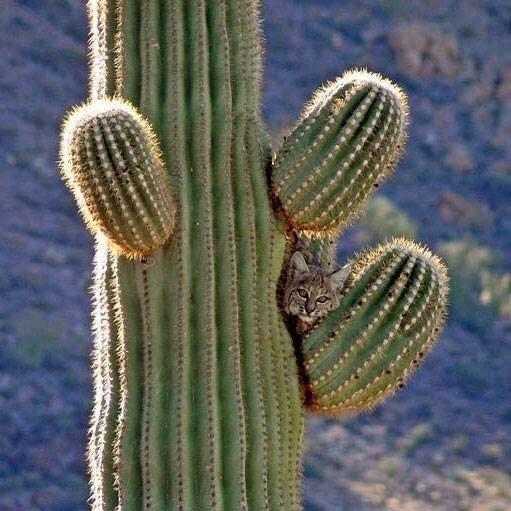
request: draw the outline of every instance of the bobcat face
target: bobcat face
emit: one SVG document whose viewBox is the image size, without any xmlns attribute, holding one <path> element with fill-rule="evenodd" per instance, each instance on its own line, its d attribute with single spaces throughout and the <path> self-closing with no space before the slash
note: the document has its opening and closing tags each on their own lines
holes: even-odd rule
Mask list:
<svg viewBox="0 0 511 511">
<path fill-rule="evenodd" d="M 351 266 L 346 266 L 331 273 L 324 271 L 321 267 L 307 264 L 302 253 L 298 251 L 292 255 L 284 296 L 284 305 L 285 311 L 288 315 L 297 317 L 302 329 L 309 329 L 325 316 L 339 305 L 339 293 L 351 271 Z"/>
</svg>

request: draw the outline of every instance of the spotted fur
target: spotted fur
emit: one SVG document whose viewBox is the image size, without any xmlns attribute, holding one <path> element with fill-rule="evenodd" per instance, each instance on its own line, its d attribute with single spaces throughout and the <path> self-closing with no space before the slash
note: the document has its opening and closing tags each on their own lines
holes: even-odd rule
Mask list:
<svg viewBox="0 0 511 511">
<path fill-rule="evenodd" d="M 328 272 L 315 262 L 309 253 L 299 250 L 294 252 L 291 258 L 284 293 L 284 310 L 289 317 L 296 321 L 296 330 L 298 334 L 302 335 L 308 332 L 322 318 L 339 305 L 339 295 L 351 271 L 351 265 L 347 265 L 332 272 Z"/>
</svg>

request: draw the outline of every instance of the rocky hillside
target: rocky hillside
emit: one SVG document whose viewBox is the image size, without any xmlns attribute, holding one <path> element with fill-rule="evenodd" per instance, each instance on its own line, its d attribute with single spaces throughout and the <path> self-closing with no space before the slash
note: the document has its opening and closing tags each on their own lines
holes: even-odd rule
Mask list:
<svg viewBox="0 0 511 511">
<path fill-rule="evenodd" d="M 371 414 L 351 419 L 310 418 L 306 455 L 305 509 L 327 511 L 504 511 L 511 508 L 511 318 L 511 3 L 507 0 L 406 0 L 343 0 L 266 0 L 264 7 L 267 50 L 265 113 L 277 144 L 280 133 L 291 125 L 314 88 L 349 67 L 362 66 L 390 76 L 409 92 L 412 120 L 407 153 L 394 177 L 383 187 L 381 200 L 372 202 L 368 217 L 349 231 L 340 242 L 339 258 L 391 234 L 412 234 L 442 253 L 450 264 L 454 288 L 450 323 L 438 347 L 403 391 Z M 91 393 L 89 366 L 89 300 L 91 239 L 82 226 L 71 198 L 57 177 L 57 130 L 65 110 L 86 96 L 86 24 L 83 0 L 3 0 L 0 6 L 0 288 L 0 453 L 0 509 L 7 511 L 86 511 L 87 489 L 83 458 Z"/>
</svg>

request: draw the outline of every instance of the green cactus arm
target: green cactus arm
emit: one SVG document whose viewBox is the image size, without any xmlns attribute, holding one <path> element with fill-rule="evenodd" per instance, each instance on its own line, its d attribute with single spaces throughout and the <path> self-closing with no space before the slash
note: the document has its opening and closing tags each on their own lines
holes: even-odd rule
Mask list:
<svg viewBox="0 0 511 511">
<path fill-rule="evenodd" d="M 388 80 L 376 74 L 358 70 L 350 71 L 318 91 L 305 109 L 300 120 L 275 156 L 272 175 L 272 191 L 293 228 L 313 237 L 337 235 L 357 216 L 370 194 L 392 170 L 403 149 L 408 119 L 407 99 L 401 89 Z"/>
<path fill-rule="evenodd" d="M 149 124 L 126 101 L 117 100 L 96 100 L 76 109 L 68 116 L 63 128 L 61 156 L 63 178 L 74 196 L 87 226 L 95 234 L 100 231 L 107 237 L 118 252 L 130 257 L 146 256 L 166 243 L 173 231 L 176 212 L 176 206 L 170 184 L 165 172 L 156 137 Z"/>
<path fill-rule="evenodd" d="M 91 430 L 96 432 L 89 456 L 93 510 L 226 509 L 299 509 L 303 414 L 292 343 L 274 297 L 285 249 L 285 235 L 277 227 L 269 198 L 265 169 L 272 158 L 259 115 L 262 58 L 257 2 L 250 0 L 146 0 L 90 0 L 91 40 L 91 102 L 121 96 L 149 120 L 160 141 L 165 170 L 178 204 L 175 229 L 169 240 L 144 263 L 136 257 L 129 261 L 110 241 L 107 245 L 108 272 L 97 272 L 97 290 L 105 289 L 105 278 L 112 293 L 96 301 L 96 312 L 106 318 L 108 310 L 114 311 L 114 323 L 97 333 L 96 356 L 104 365 L 96 374 L 96 399 Z M 106 347 L 115 360 L 108 365 L 98 346 Z M 120 382 L 118 392 L 109 392 L 110 381 Z M 97 246 L 98 256 L 105 243 Z"/>
<path fill-rule="evenodd" d="M 353 260 L 353 271 L 351 281 L 343 292 L 340 305 L 304 338 L 302 346 L 307 405 L 312 411 L 330 413 L 353 413 L 373 406 L 390 395 L 400 386 L 429 350 L 438 336 L 445 319 L 448 288 L 448 280 L 445 268 L 440 260 L 428 251 L 411 242 L 397 238 L 371 251 L 367 251 Z"/>
</svg>

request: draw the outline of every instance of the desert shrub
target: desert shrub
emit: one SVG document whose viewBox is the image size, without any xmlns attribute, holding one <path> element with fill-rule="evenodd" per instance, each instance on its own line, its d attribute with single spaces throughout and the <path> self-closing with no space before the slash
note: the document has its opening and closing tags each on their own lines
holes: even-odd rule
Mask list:
<svg viewBox="0 0 511 511">
<path fill-rule="evenodd" d="M 481 333 L 491 330 L 497 319 L 504 317 L 511 317 L 511 274 L 498 272 L 495 268 L 497 260 L 496 254 L 489 248 L 478 244 L 475 240 L 468 239 L 450 241 L 440 244 L 439 251 L 446 261 L 451 277 L 451 313 L 468 326 Z"/>
<path fill-rule="evenodd" d="M 10 330 L 14 332 L 14 337 L 11 342 L 5 343 L 6 355 L 8 360 L 14 364 L 29 368 L 36 368 L 41 367 L 50 356 L 55 353 L 62 353 L 62 348 L 64 344 L 65 331 L 66 327 L 62 322 L 51 320 L 48 315 L 37 309 L 27 309 L 20 312 L 19 316 L 11 320 Z"/>
<path fill-rule="evenodd" d="M 480 300 L 484 305 L 489 306 L 496 310 L 500 316 L 507 319 L 511 319 L 511 273 L 493 273 L 487 270 L 483 270 L 481 274 L 481 289 Z"/>
<path fill-rule="evenodd" d="M 357 224 L 359 231 L 357 238 L 361 245 L 372 245 L 382 241 L 387 238 L 394 236 L 402 236 L 408 238 L 415 238 L 417 229 L 415 225 L 411 219 L 400 209 L 386 197 L 380 196 L 369 201 L 366 211 Z"/>
</svg>

